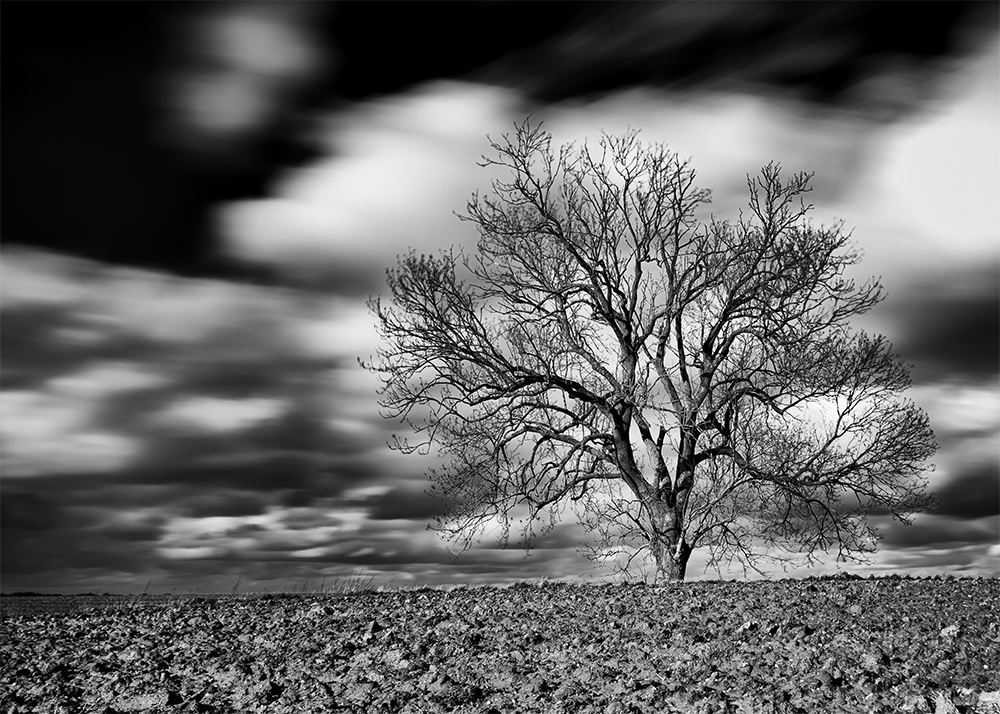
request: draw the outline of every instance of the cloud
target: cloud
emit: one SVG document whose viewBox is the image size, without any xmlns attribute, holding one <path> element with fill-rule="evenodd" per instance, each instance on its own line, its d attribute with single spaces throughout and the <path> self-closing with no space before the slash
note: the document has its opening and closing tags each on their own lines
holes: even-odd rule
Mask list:
<svg viewBox="0 0 1000 714">
<path fill-rule="evenodd" d="M 170 510 L 183 517 L 194 518 L 204 518 L 217 516 L 234 517 L 257 515 L 265 512 L 272 499 L 267 492 L 254 492 L 236 488 L 215 488 L 207 490 L 191 489 L 183 488 L 178 490 L 164 505 L 169 505 Z"/>
<path fill-rule="evenodd" d="M 1000 165 L 994 160 L 1000 147 L 1000 127 L 995 120 L 1000 104 L 1000 39 L 994 31 L 981 52 L 960 63 L 961 71 L 948 84 L 942 102 L 884 132 L 880 142 L 871 145 L 870 172 L 856 176 L 843 213 L 866 256 L 858 274 L 882 276 L 891 298 L 918 281 L 929 289 L 953 289 L 965 279 L 956 268 L 973 267 L 972 275 L 982 275 L 976 266 L 995 265 L 1000 214 L 994 197 L 1000 189 Z"/>
<path fill-rule="evenodd" d="M 1000 166 L 996 159 L 1000 150 L 1000 129 L 995 121 L 1000 106 L 1000 91 L 997 80 L 1000 63 L 1000 42 L 995 34 L 978 55 L 961 64 L 962 73 L 947 85 L 948 102 L 942 105 L 933 105 L 906 131 L 899 132 L 885 150 L 882 166 L 885 182 L 892 187 L 889 198 L 898 208 L 900 219 L 937 235 L 953 237 L 959 241 L 995 239 L 1000 221 L 1000 211 L 994 199 L 1000 184 Z M 950 247 L 944 244 L 942 254 Z"/>
<path fill-rule="evenodd" d="M 957 520 L 945 515 L 921 514 L 916 517 L 912 525 L 907 526 L 897 521 L 881 524 L 880 531 L 883 536 L 880 547 L 892 550 L 904 549 L 909 550 L 930 550 L 992 544 L 1000 542 L 1000 520 L 995 515 L 976 519 L 965 519 Z"/>
<path fill-rule="evenodd" d="M 913 376 L 919 381 L 968 380 L 977 381 L 988 379 L 1000 373 L 1000 264 L 993 261 L 973 265 L 947 264 L 930 276 L 917 277 L 901 294 L 893 295 L 885 311 L 893 324 L 891 328 L 896 348 L 902 356 L 917 367 Z"/>
<path fill-rule="evenodd" d="M 155 100 L 158 105 L 157 137 L 173 150 L 187 152 L 205 160 L 236 162 L 238 156 L 252 153 L 253 142 L 288 114 L 294 97 L 332 67 L 332 55 L 315 32 L 325 12 L 322 4 L 305 3 L 205 5 L 192 12 L 188 8 L 176 13 L 166 28 L 171 40 L 163 74 L 155 79 Z"/>
<path fill-rule="evenodd" d="M 916 576 L 931 576 L 940 575 L 945 571 L 962 576 L 983 577 L 1000 577 L 998 565 L 998 544 L 992 544 L 978 544 L 937 549 L 893 551 L 883 554 L 879 559 L 879 569 L 894 572 L 903 572 Z"/>
<path fill-rule="evenodd" d="M 1000 516 L 1000 466 L 995 461 L 971 465 L 953 477 L 942 487 L 936 489 L 936 494 L 940 500 L 940 505 L 933 513 L 938 516 L 947 516 L 963 521 L 976 520 L 982 518 Z"/>
<path fill-rule="evenodd" d="M 442 248 L 471 237 L 451 212 L 462 210 L 473 188 L 483 178 L 476 164 L 485 147 L 485 133 L 507 131 L 515 114 L 516 95 L 489 87 L 441 81 L 417 88 L 407 94 L 372 101 L 330 118 L 330 156 L 317 164 L 288 173 L 269 199 L 231 204 L 220 211 L 220 223 L 230 257 L 276 266 L 286 279 L 324 286 L 329 292 L 354 295 L 378 292 L 385 268 L 394 263 L 394 257 L 417 245 L 424 249 Z"/>
<path fill-rule="evenodd" d="M 486 134 L 498 137 L 530 111 L 552 131 L 557 142 L 596 140 L 599 132 L 620 133 L 630 126 L 640 129 L 643 142 L 662 141 L 684 158 L 691 157 L 702 186 L 714 189 L 714 215 L 733 218 L 746 202 L 745 176 L 771 161 L 779 161 L 786 172 L 814 171 L 815 220 L 826 223 L 843 217 L 870 258 L 862 267 L 866 275 L 890 264 L 899 267 L 899 247 L 920 238 L 929 252 L 979 259 L 995 243 L 986 227 L 996 226 L 994 202 L 982 199 L 1000 189 L 1000 175 L 981 160 L 1000 139 L 989 109 L 997 74 L 989 53 L 962 60 L 963 79 L 949 85 L 948 109 L 915 115 L 910 124 L 880 125 L 862 114 L 840 107 L 812 113 L 792 96 L 763 96 L 754 92 L 688 91 L 650 87 L 612 90 L 600 97 L 528 107 L 517 90 L 459 82 L 430 82 L 400 95 L 374 100 L 328 116 L 327 158 L 287 173 L 268 199 L 232 203 L 219 210 L 220 227 L 230 256 L 276 269 L 279 279 L 353 297 L 380 291 L 384 269 L 411 246 L 429 252 L 474 240 L 474 232 L 454 219 L 474 190 L 487 190 L 493 174 L 475 165 L 487 148 Z M 930 190 L 936 200 L 919 199 L 922 212 L 940 204 L 949 230 L 941 232 L 942 221 L 913 210 L 914 195 Z M 910 269 L 932 263 L 928 253 L 907 251 L 902 262 Z M 949 142 L 946 152 L 936 149 L 943 137 Z"/>
<path fill-rule="evenodd" d="M 917 384 L 908 393 L 916 402 L 933 415 L 933 425 L 938 438 L 950 448 L 964 441 L 996 436 L 1000 431 L 1000 385 L 990 379 L 979 382 L 972 382 L 945 380 L 927 384 Z M 966 452 L 969 444 L 964 444 Z"/>
<path fill-rule="evenodd" d="M 53 373 L 78 367 L 94 356 L 93 342 L 100 339 L 84 325 L 74 324 L 64 307 L 57 305 L 34 304 L 9 307 L 5 306 L 0 312 L 4 337 L 0 345 L 0 382 L 4 390 L 20 390 L 35 387 Z M 45 349 L 57 341 L 63 344 L 63 349 Z"/>
<path fill-rule="evenodd" d="M 384 494 L 377 497 L 367 516 L 372 520 L 401 520 L 428 521 L 444 512 L 444 504 L 439 498 L 429 495 L 419 488 L 412 485 L 396 487 Z"/>
<path fill-rule="evenodd" d="M 243 430 L 259 422 L 274 418 L 287 406 L 286 400 L 261 398 L 251 399 L 223 399 L 215 397 L 199 396 L 177 400 L 159 415 L 159 418 L 182 427 L 190 427 L 219 432 Z"/>
<path fill-rule="evenodd" d="M 371 427 L 378 420 L 373 385 L 343 367 L 358 345 L 355 338 L 328 328 L 347 307 L 333 301 L 299 297 L 284 290 L 204 280 L 187 280 L 43 254 L 14 251 L 5 256 L 4 310 L 17 329 L 4 327 L 4 374 L 20 388 L 3 392 L 2 432 L 4 476 L 3 491 L 4 585 L 28 576 L 52 579 L 63 588 L 77 578 L 129 577 L 164 565 L 154 546 L 175 520 L 212 523 L 215 518 L 253 519 L 269 513 L 331 507 L 340 493 L 379 478 L 385 437 Z M 223 553 L 238 559 L 238 550 L 189 543 L 166 554 L 195 560 Z M 36 279 L 53 290 L 36 292 L 30 288 Z"/>
<path fill-rule="evenodd" d="M 896 8 L 878 3 L 867 4 L 790 6 L 784 3 L 640 3 L 623 6 L 596 6 L 569 21 L 552 40 L 512 52 L 476 74 L 479 78 L 518 87 L 538 100 L 552 102 L 583 95 L 591 97 L 632 84 L 687 91 L 754 91 L 764 95 L 789 95 L 827 108 L 836 104 L 888 121 L 920 109 L 955 68 L 950 60 L 972 49 L 984 33 L 978 27 L 996 27 L 996 8 L 959 3 L 946 6 L 923 4 L 910 8 L 903 33 Z"/>
<path fill-rule="evenodd" d="M 4 412 L 0 427 L 0 434 L 4 442 L 4 469 L 6 477 L 26 477 L 50 473 L 98 473 L 123 468 L 138 457 L 142 446 L 136 439 L 97 428 L 91 421 L 96 407 L 93 399 L 77 399 L 50 392 L 7 392 L 4 397 Z"/>
<path fill-rule="evenodd" d="M 288 345 L 284 325 L 295 325 L 298 312 L 308 315 L 306 307 L 293 293 L 220 280 L 188 279 L 149 270 L 116 268 L 94 261 L 25 249 L 4 249 L 2 265 L 4 333 L 12 338 L 5 347 L 20 362 L 61 357 L 67 353 L 87 360 L 96 355 L 153 359 L 154 355 L 176 356 L 195 346 L 212 355 L 222 352 L 247 359 L 274 354 Z M 63 363 L 53 363 L 53 369 L 61 368 Z"/>
<path fill-rule="evenodd" d="M 244 456 L 270 449 L 273 456 L 296 450 L 304 454 L 336 452 L 342 473 L 359 473 L 359 467 L 348 463 L 364 440 L 353 434 L 339 438 L 332 418 L 339 412 L 330 377 L 347 355 L 339 356 L 332 339 L 323 344 L 300 345 L 300 337 L 313 319 L 287 292 L 206 280 L 187 280 L 147 271 L 116 269 L 81 260 L 14 251 L 4 259 L 4 272 L 15 277 L 12 288 L 5 285 L 3 359 L 5 383 L 2 429 L 5 445 L 5 471 L 9 476 L 75 472 L 162 471 L 193 464 L 184 458 L 220 457 L 244 448 Z M 31 291 L 29 277 L 38 277 L 74 299 L 53 301 Z M 215 436 L 233 431 L 229 444 Z"/>
<path fill-rule="evenodd" d="M 140 573 L 150 564 L 149 549 L 158 536 L 160 518 L 147 512 L 148 505 L 145 501 L 132 510 L 118 508 L 123 498 L 113 489 L 106 489 L 88 479 L 45 476 L 22 480 L 3 480 L 0 521 L 2 559 L 5 588 L 28 576 L 58 587 L 74 582 L 76 578 L 102 577 L 110 573 Z"/>
<path fill-rule="evenodd" d="M 940 450 L 933 459 L 939 470 L 930 475 L 930 490 L 943 495 L 941 506 L 945 513 L 958 518 L 963 517 L 963 509 L 998 508 L 996 494 L 996 473 L 999 468 L 997 446 L 1000 441 L 1000 396 L 995 379 L 979 383 L 947 382 L 917 385 L 907 395 L 929 414 Z M 977 507 L 968 498 L 984 498 Z M 990 486 L 991 472 L 994 482 Z"/>
</svg>

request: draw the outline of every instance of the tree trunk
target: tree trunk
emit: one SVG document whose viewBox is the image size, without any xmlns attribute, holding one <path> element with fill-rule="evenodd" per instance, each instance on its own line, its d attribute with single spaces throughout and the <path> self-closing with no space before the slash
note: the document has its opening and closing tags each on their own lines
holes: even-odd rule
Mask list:
<svg viewBox="0 0 1000 714">
<path fill-rule="evenodd" d="M 664 539 L 659 543 L 650 543 L 653 548 L 657 567 L 656 580 L 681 581 L 685 579 L 687 565 L 692 549 L 687 543 L 682 540 L 679 548 L 676 543 L 669 543 Z"/>
<path fill-rule="evenodd" d="M 662 502 L 655 502 L 649 506 L 654 534 L 649 544 L 656 564 L 656 580 L 684 581 L 688 560 L 692 551 L 691 547 L 683 538 L 683 528 L 678 515 L 673 508 Z"/>
</svg>

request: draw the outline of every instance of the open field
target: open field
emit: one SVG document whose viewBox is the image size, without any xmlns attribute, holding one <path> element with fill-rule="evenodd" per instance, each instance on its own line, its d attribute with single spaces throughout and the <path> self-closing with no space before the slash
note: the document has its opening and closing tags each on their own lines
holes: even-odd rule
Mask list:
<svg viewBox="0 0 1000 714">
<path fill-rule="evenodd" d="M 576 586 L 552 583 L 493 588 L 280 595 L 3 597 L 0 601 L 0 712 L 411 712 L 607 712 L 1000 712 L 1000 580 L 883 578 L 638 585 Z"/>
</svg>

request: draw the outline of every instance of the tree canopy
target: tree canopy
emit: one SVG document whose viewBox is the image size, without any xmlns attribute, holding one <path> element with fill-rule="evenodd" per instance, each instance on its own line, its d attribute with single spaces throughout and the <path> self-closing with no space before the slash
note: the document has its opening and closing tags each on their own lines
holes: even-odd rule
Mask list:
<svg viewBox="0 0 1000 714">
<path fill-rule="evenodd" d="M 861 257 L 842 225 L 814 226 L 808 217 L 811 174 L 784 176 L 773 162 L 747 181 L 748 207 L 735 222 L 703 217 L 711 192 L 695 185 L 695 170 L 664 144 L 643 145 L 636 132 L 602 136 L 597 147 L 570 145 L 555 148 L 550 134 L 527 120 L 492 145 L 481 165 L 502 171 L 488 195 L 474 194 L 461 218 L 479 229 L 477 250 L 403 255 L 387 273 L 389 297 L 370 300 L 383 343 L 371 368 L 381 375 L 380 403 L 386 417 L 405 421 L 417 437 L 392 442 L 404 452 L 435 447 L 445 462 L 431 473 L 432 488 L 449 506 L 436 527 L 464 548 L 472 544 L 486 526 L 500 523 L 505 541 L 514 525 L 528 541 L 552 528 L 569 508 L 598 536 L 589 554 L 625 565 L 649 555 L 659 577 L 683 579 L 692 549 L 707 548 L 713 565 L 735 560 L 752 569 L 770 561 L 811 561 L 827 551 L 842 559 L 862 559 L 876 550 L 878 537 L 867 516 L 889 514 L 904 521 L 933 505 L 923 475 L 936 447 L 926 414 L 901 396 L 910 383 L 908 370 L 885 337 L 855 331 L 849 322 L 885 297 L 877 279 L 859 285 L 844 275 Z"/>
</svg>

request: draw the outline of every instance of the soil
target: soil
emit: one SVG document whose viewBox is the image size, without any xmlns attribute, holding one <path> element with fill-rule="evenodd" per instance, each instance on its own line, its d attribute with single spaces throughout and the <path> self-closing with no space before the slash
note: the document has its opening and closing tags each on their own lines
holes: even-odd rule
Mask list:
<svg viewBox="0 0 1000 714">
<path fill-rule="evenodd" d="M 88 597 L 3 597 L 0 602 L 0 711 L 4 714 L 74 712 L 282 712 L 500 713 L 505 712 L 657 713 L 964 712 L 1000 713 L 1000 580 L 882 578 L 585 586 L 553 583 L 445 590 L 429 589 L 337 594 Z"/>
</svg>

